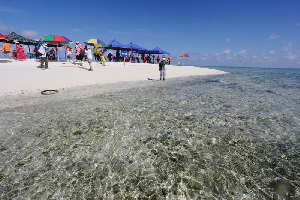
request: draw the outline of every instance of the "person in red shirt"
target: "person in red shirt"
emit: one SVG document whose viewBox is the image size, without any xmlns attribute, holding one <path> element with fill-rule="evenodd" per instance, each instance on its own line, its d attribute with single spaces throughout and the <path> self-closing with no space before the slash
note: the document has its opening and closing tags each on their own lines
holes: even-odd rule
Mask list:
<svg viewBox="0 0 300 200">
<path fill-rule="evenodd" d="M 156 58 L 158 65 L 160 61 L 160 59 L 159 54 L 157 58 L 157 60 Z"/>
</svg>

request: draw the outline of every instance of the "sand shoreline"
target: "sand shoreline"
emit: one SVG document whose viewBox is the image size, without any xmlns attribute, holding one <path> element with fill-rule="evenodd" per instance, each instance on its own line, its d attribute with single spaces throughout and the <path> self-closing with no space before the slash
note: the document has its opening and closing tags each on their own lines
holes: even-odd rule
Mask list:
<svg viewBox="0 0 300 200">
<path fill-rule="evenodd" d="M 122 63 L 106 63 L 105 67 L 98 63 L 92 62 L 94 71 L 88 71 L 88 63 L 84 62 L 83 66 L 75 65 L 64 62 L 49 62 L 49 69 L 43 70 L 39 68 L 39 62 L 35 60 L 19 61 L 4 59 L 0 59 L 0 96 L 32 95 L 39 94 L 44 90 L 60 90 L 76 88 L 84 86 L 101 85 L 117 83 L 126 83 L 135 81 L 158 80 L 159 76 L 159 73 L 157 64 L 131 63 L 126 63 L 126 66 Z M 227 74 L 225 72 L 212 69 L 189 66 L 176 66 L 170 65 L 166 67 L 167 73 L 167 79 L 194 76 L 206 76 Z"/>
</svg>

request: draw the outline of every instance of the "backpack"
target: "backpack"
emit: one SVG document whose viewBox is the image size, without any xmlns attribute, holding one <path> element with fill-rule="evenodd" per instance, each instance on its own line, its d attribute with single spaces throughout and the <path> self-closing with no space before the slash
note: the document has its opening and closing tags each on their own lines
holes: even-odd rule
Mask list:
<svg viewBox="0 0 300 200">
<path fill-rule="evenodd" d="M 84 54 L 84 50 L 83 47 L 80 51 L 80 55 L 83 56 L 84 56 L 85 52 Z"/>
<path fill-rule="evenodd" d="M 162 69 L 164 65 L 164 62 L 162 60 L 159 64 L 159 70 L 163 70 Z"/>
<path fill-rule="evenodd" d="M 41 45 L 37 51 L 38 56 L 42 56 L 43 55 L 40 51 Z"/>
</svg>

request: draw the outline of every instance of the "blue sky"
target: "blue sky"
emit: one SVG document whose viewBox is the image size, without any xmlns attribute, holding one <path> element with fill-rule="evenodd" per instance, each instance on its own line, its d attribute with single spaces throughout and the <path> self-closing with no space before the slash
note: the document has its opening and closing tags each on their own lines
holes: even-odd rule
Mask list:
<svg viewBox="0 0 300 200">
<path fill-rule="evenodd" d="M 123 1 L 119 0 L 107 1 L 94 0 L 90 1 L 76 0 L 68 1 L 17 0 L 0 2 L 0 33 L 6 33 L 12 30 L 35 39 L 51 34 L 58 34 L 63 35 L 74 41 L 82 42 L 90 38 L 98 38 L 109 43 L 113 38 L 126 45 L 132 41 L 144 47 L 151 49 L 158 46 L 165 50 L 170 52 L 174 62 L 178 61 L 178 54 L 187 53 L 192 57 L 180 61 L 186 64 L 201 65 L 272 67 L 300 67 L 300 0 L 185 0 L 155 0 L 149 1 L 131 0 Z"/>
</svg>

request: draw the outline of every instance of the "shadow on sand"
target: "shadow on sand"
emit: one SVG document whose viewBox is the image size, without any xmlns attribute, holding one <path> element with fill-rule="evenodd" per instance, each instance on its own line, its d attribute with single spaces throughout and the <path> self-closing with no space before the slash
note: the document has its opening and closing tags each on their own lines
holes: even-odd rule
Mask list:
<svg viewBox="0 0 300 200">
<path fill-rule="evenodd" d="M 11 63 L 13 61 L 6 59 L 8 60 L 0 60 L 0 63 Z"/>
<path fill-rule="evenodd" d="M 89 68 L 87 68 L 80 66 L 81 67 L 77 67 L 85 70 L 87 70 L 89 71 Z"/>
</svg>

